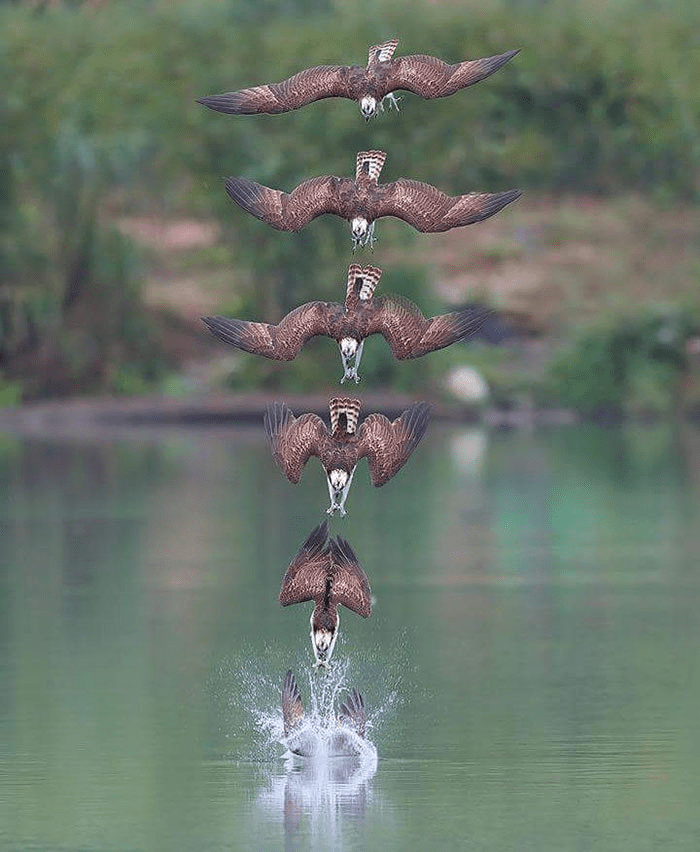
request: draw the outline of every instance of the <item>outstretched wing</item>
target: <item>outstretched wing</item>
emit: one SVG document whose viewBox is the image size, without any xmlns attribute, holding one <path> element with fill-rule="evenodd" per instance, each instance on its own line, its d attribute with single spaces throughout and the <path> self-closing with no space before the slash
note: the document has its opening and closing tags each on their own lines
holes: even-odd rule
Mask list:
<svg viewBox="0 0 700 852">
<path fill-rule="evenodd" d="M 283 684 L 282 693 L 282 706 L 284 735 L 287 736 L 300 724 L 304 716 L 304 710 L 299 689 L 291 669 L 286 672 Z"/>
<path fill-rule="evenodd" d="M 368 578 L 361 567 L 353 550 L 347 541 L 338 536 L 336 540 L 330 539 L 330 558 L 333 574 L 331 593 L 338 603 L 347 607 L 362 617 L 368 617 L 371 612 L 371 592 Z"/>
<path fill-rule="evenodd" d="M 376 300 L 378 308 L 367 332 L 383 334 L 389 344 L 395 358 L 402 360 L 415 358 L 443 348 L 478 331 L 486 320 L 494 312 L 484 307 L 469 308 L 426 319 L 415 304 L 402 296 L 389 296 Z"/>
<path fill-rule="evenodd" d="M 302 305 L 289 313 L 277 325 L 239 320 L 216 316 L 202 318 L 203 322 L 215 336 L 227 343 L 245 351 L 272 359 L 289 361 L 295 358 L 307 340 L 317 335 L 330 335 L 330 319 L 332 312 L 342 311 L 342 305 L 317 301 Z"/>
<path fill-rule="evenodd" d="M 349 82 L 350 69 L 346 66 L 323 65 L 304 70 L 279 83 L 262 85 L 224 94 L 200 98 L 196 101 L 214 110 L 229 114 L 277 114 L 296 109 L 314 101 L 331 97 L 341 97 L 354 99 Z"/>
<path fill-rule="evenodd" d="M 324 593 L 327 578 L 331 563 L 328 548 L 324 546 L 327 538 L 328 526 L 326 520 L 311 532 L 288 567 L 283 579 L 279 597 L 279 601 L 282 606 L 313 600 Z"/>
<path fill-rule="evenodd" d="M 353 728 L 360 737 L 365 737 L 367 721 L 366 709 L 364 699 L 361 693 L 355 688 L 353 688 L 348 698 L 341 704 L 339 714 L 339 721 L 349 727 Z"/>
<path fill-rule="evenodd" d="M 472 224 L 488 218 L 519 197 L 521 193 L 515 190 L 498 193 L 472 193 L 453 197 L 445 194 L 432 185 L 414 180 L 401 178 L 380 188 L 379 202 L 377 206 L 376 217 L 385 216 L 393 216 L 402 219 L 421 232 L 441 232 L 456 227 Z"/>
<path fill-rule="evenodd" d="M 480 81 L 494 73 L 513 58 L 520 50 L 512 50 L 503 54 L 454 64 L 449 64 L 436 57 L 425 55 L 407 55 L 393 60 L 391 67 L 391 82 L 392 90 L 407 90 L 427 99 L 444 97 Z"/>
<path fill-rule="evenodd" d="M 426 402 L 415 403 L 403 412 L 393 423 L 383 415 L 375 413 L 366 418 L 358 431 L 358 459 L 367 456 L 370 474 L 373 484 L 378 487 L 384 484 L 395 475 L 406 462 L 414 449 L 425 433 L 429 419 L 430 407 Z"/>
<path fill-rule="evenodd" d="M 264 418 L 264 427 L 269 440 L 274 460 L 292 483 L 299 483 L 303 467 L 311 455 L 319 456 L 326 441 L 330 440 L 326 427 L 321 418 L 309 412 L 296 419 L 286 404 L 276 402 L 268 405 Z"/>
<path fill-rule="evenodd" d="M 332 176 L 321 176 L 304 181 L 289 194 L 243 178 L 230 177 L 226 179 L 226 189 L 228 194 L 240 207 L 278 230 L 295 232 L 301 229 L 313 219 L 325 213 L 342 215 L 335 190 L 335 185 L 338 179 Z"/>
</svg>

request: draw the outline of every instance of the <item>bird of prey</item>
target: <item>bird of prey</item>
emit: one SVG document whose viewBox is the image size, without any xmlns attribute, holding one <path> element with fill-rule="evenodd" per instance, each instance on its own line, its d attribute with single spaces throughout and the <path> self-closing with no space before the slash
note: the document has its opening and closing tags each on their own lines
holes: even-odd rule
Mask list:
<svg viewBox="0 0 700 852">
<path fill-rule="evenodd" d="M 323 753 L 331 757 L 350 757 L 363 754 L 364 750 L 367 725 L 367 713 L 363 695 L 354 687 L 345 701 L 341 703 L 339 712 L 332 729 L 317 729 L 307 717 L 305 713 L 299 688 L 292 672 L 288 670 L 285 676 L 282 689 L 282 707 L 284 738 L 285 744 L 292 753 L 305 757 L 311 757 Z"/>
<path fill-rule="evenodd" d="M 346 515 L 344 506 L 358 461 L 367 456 L 371 480 L 376 487 L 382 486 L 401 469 L 424 434 L 428 423 L 430 407 L 426 402 L 414 403 L 392 422 L 386 416 L 376 413 L 370 414 L 358 428 L 358 421 L 361 404 L 360 400 L 352 398 L 332 398 L 329 403 L 331 426 L 330 433 L 323 420 L 316 414 L 308 413 L 296 418 L 285 403 L 269 403 L 264 419 L 264 425 L 275 461 L 291 482 L 298 483 L 304 466 L 311 455 L 318 457 L 326 473 L 331 504 L 326 513 Z"/>
<path fill-rule="evenodd" d="M 277 325 L 244 321 L 217 316 L 203 317 L 203 321 L 214 335 L 232 346 L 271 359 L 289 361 L 294 359 L 308 340 L 317 335 L 326 335 L 338 343 L 344 371 L 340 384 L 350 379 L 359 382 L 358 370 L 366 337 L 380 333 L 388 342 L 394 356 L 400 360 L 415 358 L 443 348 L 478 331 L 493 312 L 483 307 L 469 308 L 426 319 L 418 308 L 409 300 L 395 296 L 374 298 L 374 291 L 383 272 L 377 267 L 351 264 L 348 270 L 345 304 L 317 301 L 307 303 L 290 312 Z"/>
<path fill-rule="evenodd" d="M 378 179 L 386 157 L 386 152 L 372 150 L 357 153 L 355 179 L 326 175 L 305 180 L 290 193 L 270 188 L 242 177 L 226 178 L 226 192 L 240 207 L 278 230 L 297 232 L 319 215 L 331 214 L 347 220 L 351 228 L 354 250 L 359 246 L 374 245 L 375 219 L 388 216 L 399 218 L 421 232 L 439 232 L 475 223 L 488 218 L 519 197 L 521 193 L 516 190 L 494 193 L 472 193 L 450 197 L 428 183 L 403 178 L 379 186 Z"/>
<path fill-rule="evenodd" d="M 285 606 L 313 600 L 315 604 L 310 620 L 312 645 L 316 661 L 315 666 L 327 668 L 337 639 L 339 623 L 338 606 L 342 604 L 365 619 L 371 614 L 371 593 L 368 579 L 349 543 L 339 536 L 326 543 L 329 522 L 325 521 L 312 531 L 289 566 L 283 579 L 279 597 L 280 605 Z"/>
<path fill-rule="evenodd" d="M 412 55 L 392 58 L 399 40 L 394 39 L 370 47 L 367 66 L 318 66 L 307 69 L 280 83 L 258 86 L 220 95 L 200 98 L 198 102 L 216 111 L 231 114 L 278 114 L 299 108 L 315 101 L 331 97 L 340 97 L 357 101 L 363 116 L 368 121 L 379 111 L 384 111 L 384 100 L 398 110 L 397 97 L 392 93 L 398 90 L 406 90 L 426 99 L 445 97 L 488 77 L 512 59 L 520 51 L 514 50 L 495 56 L 450 64 L 430 55 Z"/>
</svg>

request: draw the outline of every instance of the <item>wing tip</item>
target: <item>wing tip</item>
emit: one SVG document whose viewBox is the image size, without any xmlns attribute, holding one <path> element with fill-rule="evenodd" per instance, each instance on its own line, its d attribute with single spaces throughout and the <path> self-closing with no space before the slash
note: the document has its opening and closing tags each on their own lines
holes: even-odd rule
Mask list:
<svg viewBox="0 0 700 852">
<path fill-rule="evenodd" d="M 340 718 L 343 723 L 355 729 L 356 733 L 360 736 L 364 738 L 366 730 L 367 718 L 366 707 L 363 695 L 354 687 L 348 697 L 340 706 Z"/>
</svg>

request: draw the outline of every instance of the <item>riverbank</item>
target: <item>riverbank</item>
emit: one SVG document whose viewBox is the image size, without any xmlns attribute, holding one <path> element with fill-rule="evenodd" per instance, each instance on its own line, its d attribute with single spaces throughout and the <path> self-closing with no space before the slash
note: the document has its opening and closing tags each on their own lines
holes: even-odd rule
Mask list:
<svg viewBox="0 0 700 852">
<path fill-rule="evenodd" d="M 296 414 L 314 412 L 327 419 L 329 394 L 268 395 L 259 393 L 240 394 L 209 394 L 177 399 L 165 397 L 80 398 L 28 404 L 20 407 L 0 409 L 0 432 L 42 435 L 67 435 L 100 429 L 122 433 L 149 427 L 184 427 L 261 426 L 266 405 L 274 399 L 283 399 Z M 493 427 L 529 427 L 535 425 L 558 425 L 576 422 L 576 414 L 565 410 L 539 410 L 523 406 L 509 410 L 441 401 L 431 401 L 433 420 L 468 423 L 483 423 Z M 417 398 L 412 395 L 371 392 L 362 395 L 363 413 L 381 412 L 394 419 Z"/>
</svg>

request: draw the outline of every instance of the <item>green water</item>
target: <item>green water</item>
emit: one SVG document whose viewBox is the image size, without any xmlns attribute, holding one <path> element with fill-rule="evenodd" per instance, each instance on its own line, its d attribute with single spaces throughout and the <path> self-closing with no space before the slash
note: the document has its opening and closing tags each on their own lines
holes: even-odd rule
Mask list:
<svg viewBox="0 0 700 852">
<path fill-rule="evenodd" d="M 351 542 L 369 576 L 376 601 L 368 621 L 344 610 L 335 657 L 378 715 L 371 735 L 380 756 L 374 772 L 351 766 L 289 765 L 261 726 L 265 713 L 276 713 L 283 672 L 292 666 L 305 692 L 311 655 L 308 604 L 281 609 L 276 600 L 284 568 L 327 505 L 327 488 L 313 458 L 299 486 L 290 485 L 273 465 L 260 431 L 136 432 L 128 441 L 95 437 L 65 442 L 0 437 L 0 849 L 5 850 L 535 850 L 696 850 L 700 848 L 700 433 L 668 427 L 614 431 L 578 427 L 532 434 L 434 428 L 403 471 L 381 490 L 370 487 L 366 469 L 358 471 L 347 502 L 348 517 L 331 525 Z"/>
</svg>

